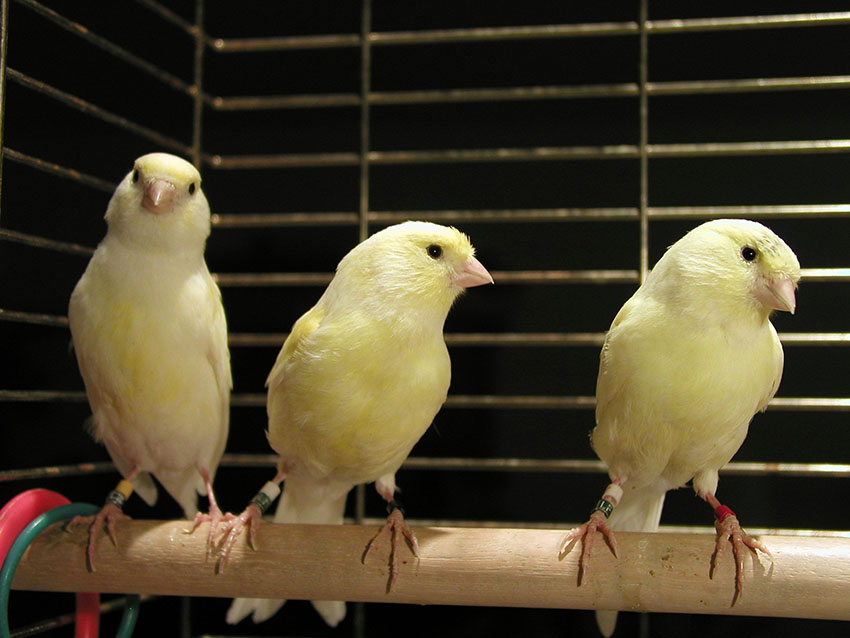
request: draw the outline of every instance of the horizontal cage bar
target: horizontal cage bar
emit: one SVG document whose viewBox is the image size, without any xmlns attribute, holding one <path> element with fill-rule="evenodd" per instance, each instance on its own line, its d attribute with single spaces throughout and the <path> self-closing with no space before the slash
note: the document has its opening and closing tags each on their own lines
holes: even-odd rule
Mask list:
<svg viewBox="0 0 850 638">
<path fill-rule="evenodd" d="M 0 240 L 14 242 L 32 247 L 45 249 L 70 254 L 84 256 L 90 256 L 94 253 L 93 249 L 82 245 L 55 240 L 7 229 L 0 228 Z"/>
<path fill-rule="evenodd" d="M 638 283 L 640 274 L 635 270 L 526 270 L 524 271 L 491 271 L 494 281 L 501 284 L 560 284 L 583 283 Z M 213 277 L 221 287 L 312 286 L 323 286 L 328 284 L 333 277 L 332 273 L 214 273 Z M 801 279 L 805 281 L 830 281 L 839 282 L 850 281 L 850 268 L 803 268 L 801 272 Z"/>
<path fill-rule="evenodd" d="M 398 223 L 412 219 L 418 219 L 446 223 L 537 222 L 568 221 L 636 221 L 639 217 L 638 208 L 622 207 L 618 208 L 585 208 L 446 210 L 369 211 L 366 216 L 370 223 Z M 650 219 L 664 220 L 697 218 L 704 219 L 738 217 L 763 218 L 782 218 L 850 217 L 850 204 L 811 204 L 807 205 L 755 205 L 648 207 L 647 212 Z M 353 212 L 295 212 L 287 213 L 213 214 L 212 225 L 218 228 L 260 228 L 302 226 L 354 226 L 359 224 L 359 216 Z"/>
<path fill-rule="evenodd" d="M 638 83 L 620 83 L 565 86 L 523 86 L 499 88 L 449 89 L 368 92 L 366 100 L 369 104 L 378 106 L 393 105 L 554 100 L 637 97 L 641 92 Z M 845 89 L 850 87 L 850 76 L 775 77 L 741 79 L 650 82 L 645 85 L 648 96 L 677 96 L 707 94 Z M 362 103 L 360 95 L 350 93 L 251 96 L 204 96 L 205 102 L 219 111 L 241 111 L 298 108 L 357 107 Z"/>
<path fill-rule="evenodd" d="M 105 192 L 112 193 L 115 187 L 115 184 L 70 168 L 65 167 L 55 163 L 43 160 L 12 149 L 8 147 L 3 147 L 3 154 L 4 158 L 23 164 L 40 171 L 50 174 L 68 179 Z"/>
<path fill-rule="evenodd" d="M 108 54 L 147 74 L 164 84 L 186 95 L 192 96 L 195 91 L 192 86 L 144 59 L 116 45 L 107 39 L 93 32 L 84 26 L 66 18 L 57 12 L 33 0 L 15 0 L 19 3 L 27 7 L 68 32 L 82 39 L 99 48 Z"/>
<path fill-rule="evenodd" d="M 606 473 L 606 467 L 602 461 L 586 459 L 540 459 L 518 458 L 424 457 L 410 456 L 401 467 L 405 469 L 428 471 L 471 471 L 549 473 Z M 731 476 L 782 476 L 836 478 L 850 478 L 850 464 L 754 462 L 741 462 L 733 461 L 721 468 L 720 473 Z M 116 471 L 115 466 L 109 461 L 69 465 L 5 470 L 0 471 L 0 482 L 109 473 Z M 244 468 L 270 468 L 276 466 L 277 454 L 252 454 L 224 453 L 219 467 Z"/>
<path fill-rule="evenodd" d="M 158 15 L 164 20 L 178 27 L 191 36 L 196 37 L 198 32 L 197 26 L 187 21 L 160 3 L 153 0 L 136 0 L 137 3 L 147 8 Z"/>
<path fill-rule="evenodd" d="M 527 39 L 628 36 L 637 36 L 640 32 L 639 23 L 629 21 L 570 24 L 517 26 L 387 32 L 369 32 L 368 37 L 370 45 L 437 44 L 451 42 L 476 42 Z M 775 28 L 793 28 L 831 26 L 850 23 L 850 12 L 826 12 L 820 13 L 750 16 L 646 21 L 647 34 L 659 34 Z M 329 34 L 321 35 L 256 38 L 209 38 L 208 43 L 213 50 L 222 53 L 302 49 L 353 47 L 361 47 L 361 37 L 355 34 Z"/>
<path fill-rule="evenodd" d="M 617 145 L 556 147 L 379 151 L 369 151 L 365 157 L 369 164 L 379 165 L 543 161 L 625 159 L 636 159 L 640 157 L 640 148 L 635 145 Z M 827 140 L 802 140 L 782 141 L 649 144 L 646 149 L 649 158 L 773 155 L 839 153 L 850 152 L 850 140 L 844 139 Z M 325 153 L 247 155 L 209 155 L 204 157 L 207 164 L 219 169 L 239 169 L 338 166 L 360 166 L 361 158 L 358 153 L 330 152 Z"/>
<path fill-rule="evenodd" d="M 504 409 L 589 409 L 595 407 L 595 397 L 591 396 L 493 395 L 449 395 L 444 405 L 449 408 Z M 768 405 L 768 409 L 786 411 L 850 411 L 850 398 L 814 397 L 775 397 Z M 86 396 L 84 392 L 54 390 L 15 390 L 1 389 L 0 394 L 0 402 L 86 402 Z M 231 406 L 265 407 L 266 395 L 259 393 L 238 393 L 231 396 Z"/>
<path fill-rule="evenodd" d="M 53 99 L 74 109 L 137 135 L 149 141 L 163 146 L 171 150 L 188 155 L 191 150 L 188 145 L 161 134 L 153 130 L 133 122 L 126 118 L 110 112 L 80 98 L 55 88 L 47 84 L 11 68 L 7 67 L 8 78 L 14 82 Z"/>
</svg>

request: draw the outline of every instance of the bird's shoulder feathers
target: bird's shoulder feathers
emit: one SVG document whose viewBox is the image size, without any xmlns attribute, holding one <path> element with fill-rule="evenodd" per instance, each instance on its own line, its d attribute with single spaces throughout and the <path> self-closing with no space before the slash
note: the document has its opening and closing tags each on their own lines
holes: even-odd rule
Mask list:
<svg viewBox="0 0 850 638">
<path fill-rule="evenodd" d="M 295 322 L 278 355 L 274 365 L 267 378 L 266 385 L 271 393 L 283 382 L 286 368 L 294 353 L 304 341 L 308 337 L 321 325 L 327 313 L 327 308 L 321 301 L 303 315 Z"/>
</svg>

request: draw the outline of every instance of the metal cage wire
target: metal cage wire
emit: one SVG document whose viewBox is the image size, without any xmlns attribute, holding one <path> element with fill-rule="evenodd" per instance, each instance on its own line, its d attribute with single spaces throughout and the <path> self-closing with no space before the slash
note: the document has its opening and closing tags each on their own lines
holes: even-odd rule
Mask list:
<svg viewBox="0 0 850 638">
<path fill-rule="evenodd" d="M 814 225 L 823 219 L 850 219 L 849 203 L 804 203 L 653 205 L 652 178 L 655 160 L 671 159 L 845 155 L 850 149 L 850 138 L 656 143 L 650 126 L 654 98 L 663 97 L 830 92 L 843 96 L 850 87 L 850 74 L 655 81 L 650 77 L 650 44 L 656 37 L 770 30 L 780 33 L 797 29 L 850 29 L 850 12 L 671 19 L 650 19 L 650 1 L 639 1 L 634 21 L 387 31 L 373 29 L 373 0 L 362 1 L 359 33 L 229 38 L 206 32 L 205 0 L 196 0 L 193 16 L 151 0 L 136 0 L 140 8 L 167 26 L 191 60 L 183 77 L 114 42 L 112 36 L 35 0 L 14 0 L 16 11 L 61 31 L 179 100 L 192 116 L 182 119 L 182 137 L 135 119 L 133 111 L 95 103 L 7 63 L 7 46 L 14 58 L 15 37 L 25 37 L 9 19 L 10 0 L 2 0 L 1 136 L 4 173 L 11 164 L 35 171 L 62 185 L 68 181 L 101 197 L 114 189 L 114 173 L 95 174 L 23 146 L 7 146 L 8 132 L 26 123 L 7 114 L 7 88 L 30 93 L 58 108 L 136 140 L 136 146 L 163 149 L 191 158 L 204 172 L 208 184 L 229 174 L 349 167 L 358 174 L 356 211 L 219 212 L 212 196 L 214 237 L 227 241 L 228 233 L 286 228 L 351 228 L 362 241 L 373 227 L 415 218 L 459 225 L 474 237 L 479 226 L 518 224 L 548 228 L 550 224 L 622 222 L 638 234 L 633 268 L 519 269 L 492 270 L 497 285 L 513 288 L 619 284 L 632 287 L 642 281 L 651 265 L 651 238 L 657 225 L 672 220 L 693 223 L 718 216 L 799 221 Z M 376 208 L 372 203 L 375 167 L 516 164 L 564 161 L 591 164 L 621 159 L 637 165 L 638 187 L 632 206 L 399 209 Z M 636 141 L 619 144 L 394 150 L 373 147 L 374 109 L 401 106 L 567 101 L 628 100 L 636 106 Z M 460 43 L 528 42 L 619 37 L 636 43 L 634 82 L 463 88 L 384 90 L 372 86 L 374 52 L 399 47 L 439 47 Z M 209 87 L 209 60 L 283 52 L 339 49 L 358 58 L 359 91 L 301 94 L 217 95 Z M 358 150 L 229 154 L 205 143 L 208 120 L 220 117 L 249 118 L 260 112 L 273 112 L 284 121 L 290 112 L 342 108 L 356 113 Z M 603 473 L 603 464 L 592 458 L 421 456 L 415 451 L 403 468 L 427 471 L 564 474 Z M 463 349 L 599 349 L 607 323 L 592 332 L 563 330 L 568 321 L 544 331 L 505 330 L 448 332 L 445 337 L 453 355 Z M 592 423 L 593 396 L 562 394 L 451 394 L 443 410 L 577 411 Z M 50 233 L 6 223 L 5 205 L 0 216 L 2 247 L 21 246 L 26 259 L 37 260 L 60 254 L 74 258 L 81 270 L 93 246 Z M 732 461 L 722 474 L 727 476 L 842 478 L 850 477 L 850 458 L 845 462 Z M 215 274 L 227 301 L 230 290 L 284 289 L 324 286 L 331 272 L 227 272 Z M 0 480 L 13 488 L 17 482 L 108 473 L 111 463 L 78 459 L 72 463 L 0 470 Z M 781 387 L 767 414 L 792 412 L 810 419 L 850 410 L 850 397 L 785 395 Z M 2 405 L 86 404 L 83 391 L 50 387 L 8 387 L 0 390 Z M 67 329 L 67 318 L 37 306 L 11 305 L 0 302 L 0 325 L 24 324 L 37 332 Z M 822 347 L 837 353 L 850 343 L 848 331 L 780 331 L 787 352 L 798 348 L 804 357 Z M 281 332 L 236 330 L 229 337 L 234 357 L 255 348 L 278 349 L 286 335 Z M 803 268 L 803 286 L 822 282 L 847 299 L 850 267 L 812 267 Z M 555 526 L 569 528 L 567 521 L 514 520 L 507 512 L 504 519 L 417 518 L 414 524 Z M 222 468 L 269 468 L 274 463 L 271 454 L 226 453 Z M 266 399 L 260 389 L 234 392 L 233 408 L 259 411 Z M 367 516 L 363 486 L 358 489 L 354 519 L 374 523 L 380 518 Z M 782 529 L 781 534 L 813 534 L 812 529 Z M 361 612 L 354 631 L 362 636 L 364 621 Z M 846 535 L 850 532 L 833 529 L 816 533 Z M 750 532 L 762 533 L 767 528 L 749 525 Z M 12 185 L 4 179 L 3 194 Z M 667 529 L 695 529 L 679 525 Z"/>
</svg>

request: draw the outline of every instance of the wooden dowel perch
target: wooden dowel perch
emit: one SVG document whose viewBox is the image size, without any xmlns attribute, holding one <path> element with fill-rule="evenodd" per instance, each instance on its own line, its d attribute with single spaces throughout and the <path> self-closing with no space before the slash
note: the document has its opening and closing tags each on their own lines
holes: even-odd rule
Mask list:
<svg viewBox="0 0 850 638">
<path fill-rule="evenodd" d="M 223 573 L 216 573 L 217 557 L 206 558 L 206 525 L 190 535 L 187 521 L 120 521 L 117 548 L 105 537 L 100 539 L 96 572 L 90 574 L 85 563 L 86 529 L 81 525 L 67 532 L 57 524 L 38 537 L 19 566 L 13 585 L 16 590 L 83 591 L 229 597 L 254 597 L 432 604 L 622 610 L 776 616 L 850 620 L 850 538 L 762 536 L 774 559 L 746 551 L 743 596 L 733 606 L 734 570 L 731 548 L 723 554 L 713 580 L 708 573 L 715 538 L 710 535 L 618 533 L 619 559 L 614 558 L 602 539 L 595 545 L 586 582 L 577 585 L 579 546 L 559 558 L 559 549 L 566 532 L 558 530 L 449 528 L 416 528 L 421 548 L 419 561 L 404 547 L 399 578 L 388 594 L 388 546 L 360 561 L 365 547 L 377 529 L 363 526 L 288 525 L 265 523 L 260 527 L 258 551 L 253 551 L 241 539 Z"/>
</svg>

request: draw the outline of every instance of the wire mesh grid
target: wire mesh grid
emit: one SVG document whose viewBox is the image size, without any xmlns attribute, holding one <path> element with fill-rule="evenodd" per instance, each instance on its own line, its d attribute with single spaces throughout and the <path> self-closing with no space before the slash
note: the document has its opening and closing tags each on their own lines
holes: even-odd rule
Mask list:
<svg viewBox="0 0 850 638">
<path fill-rule="evenodd" d="M 610 320 L 667 245 L 705 218 L 742 217 L 765 220 L 795 249 L 803 266 L 799 313 L 774 318 L 786 349 L 786 373 L 778 396 L 754 422 L 746 444 L 721 475 L 720 493 L 739 510 L 750 532 L 848 534 L 848 516 L 828 505 L 850 497 L 847 421 L 849 268 L 845 241 L 850 225 L 850 132 L 847 118 L 850 76 L 845 50 L 850 13 L 824 3 L 714 3 L 710 8 L 646 1 L 603 6 L 534 2 L 490 12 L 446 1 L 415 7 L 379 0 L 345 3 L 243 3 L 238 12 L 224 2 L 65 3 L 2 0 L 2 193 L 0 221 L 2 372 L 3 500 L 32 485 L 51 486 L 75 500 L 98 501 L 115 479 L 110 461 L 82 430 L 88 407 L 68 344 L 66 302 L 104 228 L 101 219 L 109 194 L 136 156 L 157 149 L 184 155 L 201 167 L 215 219 L 206 257 L 222 288 L 229 324 L 235 386 L 229 444 L 215 485 L 225 508 L 237 510 L 274 465 L 264 438 L 263 381 L 290 324 L 315 301 L 339 258 L 359 240 L 384 225 L 414 218 L 453 224 L 469 233 L 497 286 L 473 291 L 454 308 L 445 327 L 454 370 L 448 403 L 398 475 L 413 524 L 568 527 L 582 520 L 604 482 L 604 469 L 588 447 L 599 346 Z M 255 627 L 225 627 L 223 600 L 159 600 L 147 607 L 161 609 L 140 631 L 179 631 L 183 635 L 384 635 L 403 623 L 431 633 L 596 631 L 590 613 L 535 610 L 466 610 L 358 605 L 339 629 L 327 631 L 305 603 L 290 602 L 274 621 Z M 803 622 L 657 616 L 621 620 L 621 636 L 630 632 L 799 631 Z M 685 489 L 669 495 L 663 520 L 668 529 L 707 531 L 708 510 Z M 348 505 L 352 520 L 377 524 L 384 510 L 378 496 L 361 487 Z M 40 624 L 54 604 L 36 594 L 15 593 L 20 622 Z M 180 510 L 163 498 L 154 510 L 129 503 L 132 516 L 174 518 Z M 820 623 L 817 630 L 838 635 L 839 623 Z"/>
</svg>

